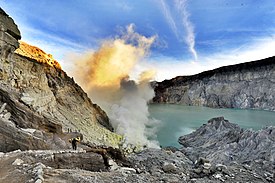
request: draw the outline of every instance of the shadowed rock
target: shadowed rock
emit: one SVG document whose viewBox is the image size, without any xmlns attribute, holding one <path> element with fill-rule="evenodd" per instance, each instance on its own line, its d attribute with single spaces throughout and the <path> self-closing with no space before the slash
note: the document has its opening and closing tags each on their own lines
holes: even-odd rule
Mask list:
<svg viewBox="0 0 275 183">
<path fill-rule="evenodd" d="M 0 53 L 1 57 L 6 59 L 11 60 L 11 57 L 13 53 L 19 46 L 18 40 L 21 39 L 20 31 L 19 30 L 17 26 L 14 22 L 13 19 L 6 14 L 3 9 L 0 8 Z M 0 63 L 0 67 L 1 69 L 1 65 Z"/>
<path fill-rule="evenodd" d="M 17 26 L 14 22 L 12 18 L 8 16 L 4 10 L 0 7 L 0 13 L 1 19 L 0 17 L 1 26 L 1 30 L 4 30 L 13 37 L 17 40 L 21 39 L 21 35 L 19 30 Z"/>
</svg>

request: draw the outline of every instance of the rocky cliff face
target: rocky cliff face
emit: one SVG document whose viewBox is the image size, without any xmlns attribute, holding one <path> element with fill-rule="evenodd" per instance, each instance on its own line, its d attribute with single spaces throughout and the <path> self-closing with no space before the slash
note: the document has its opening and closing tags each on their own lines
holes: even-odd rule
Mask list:
<svg viewBox="0 0 275 183">
<path fill-rule="evenodd" d="M 35 47 L 29 46 L 24 42 L 17 54 L 13 52 L 19 47 L 18 39 L 21 37 L 19 31 L 16 25 L 10 17 L 1 9 L 0 12 L 0 54 L 0 106 L 3 106 L 3 119 L 0 118 L 2 127 L 0 135 L 5 140 L 0 142 L 1 151 L 8 151 L 18 149 L 36 149 L 59 148 L 68 148 L 68 136 L 73 132 L 82 133 L 85 140 L 98 144 L 102 144 L 116 146 L 122 137 L 111 132 L 113 129 L 105 112 L 98 106 L 92 103 L 85 92 L 76 84 L 72 78 L 68 77 L 66 73 L 60 69 L 59 65 L 50 55 Z"/>
<path fill-rule="evenodd" d="M 191 76 L 180 76 L 170 80 L 166 80 L 155 84 L 155 93 L 156 95 L 152 102 L 159 103 L 168 103 L 214 107 L 235 108 L 252 108 L 270 110 L 275 110 L 275 56 L 267 59 L 230 66 L 223 67 Z"/>
</svg>

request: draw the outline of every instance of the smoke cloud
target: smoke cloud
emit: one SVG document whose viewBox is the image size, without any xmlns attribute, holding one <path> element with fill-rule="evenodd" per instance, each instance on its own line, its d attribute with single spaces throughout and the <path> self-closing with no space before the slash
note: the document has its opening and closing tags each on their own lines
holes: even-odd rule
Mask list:
<svg viewBox="0 0 275 183">
<path fill-rule="evenodd" d="M 114 39 L 103 41 L 101 47 L 96 51 L 89 52 L 77 58 L 76 66 L 74 72 L 74 76 L 76 80 L 88 93 L 94 102 L 100 105 L 107 113 L 114 128 L 117 133 L 124 135 L 126 142 L 136 145 L 146 145 L 150 147 L 158 147 L 158 142 L 153 139 L 157 128 L 155 128 L 157 121 L 149 118 L 148 106 L 147 105 L 148 101 L 153 98 L 154 92 L 149 83 L 149 81 L 155 76 L 155 70 L 149 70 L 141 72 L 138 78 L 134 80 L 132 74 L 139 62 L 145 58 L 149 53 L 150 48 L 156 37 L 145 37 L 139 34 L 134 31 L 134 25 L 130 24 L 122 35 Z"/>
</svg>

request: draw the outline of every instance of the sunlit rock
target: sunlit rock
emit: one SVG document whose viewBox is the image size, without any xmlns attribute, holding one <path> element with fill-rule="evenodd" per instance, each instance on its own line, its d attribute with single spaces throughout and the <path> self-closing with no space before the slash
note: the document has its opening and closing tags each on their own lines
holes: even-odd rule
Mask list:
<svg viewBox="0 0 275 183">
<path fill-rule="evenodd" d="M 44 51 L 39 48 L 35 46 L 30 45 L 22 41 L 20 41 L 20 47 L 14 52 L 24 56 L 33 59 L 38 62 L 40 63 L 44 63 L 56 68 L 61 69 L 61 65 L 55 60 L 51 54 L 48 54 L 44 52 Z"/>
</svg>

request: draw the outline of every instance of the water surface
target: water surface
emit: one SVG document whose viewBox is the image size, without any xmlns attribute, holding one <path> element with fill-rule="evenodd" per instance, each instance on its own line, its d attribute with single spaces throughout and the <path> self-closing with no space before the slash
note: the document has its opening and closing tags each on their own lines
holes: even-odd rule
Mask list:
<svg viewBox="0 0 275 183">
<path fill-rule="evenodd" d="M 169 104 L 153 104 L 149 106 L 150 116 L 161 121 L 161 124 L 157 133 L 158 140 L 162 146 L 171 146 L 180 147 L 177 141 L 180 136 L 190 133 L 199 127 L 203 124 L 207 123 L 208 120 L 214 117 L 218 117 L 223 116 L 228 120 L 233 123 L 237 124 L 241 127 L 246 129 L 251 128 L 255 130 L 259 130 L 263 127 L 272 125 L 275 126 L 275 112 L 259 110 L 228 109 L 216 109 L 205 107 L 192 106 L 188 106 Z"/>
</svg>

